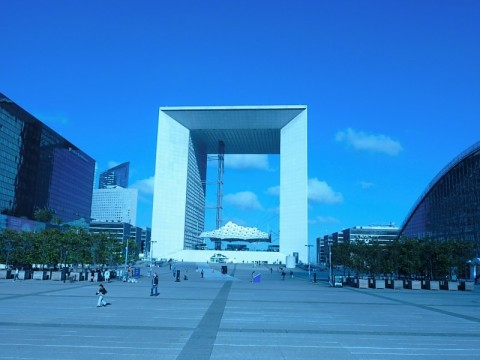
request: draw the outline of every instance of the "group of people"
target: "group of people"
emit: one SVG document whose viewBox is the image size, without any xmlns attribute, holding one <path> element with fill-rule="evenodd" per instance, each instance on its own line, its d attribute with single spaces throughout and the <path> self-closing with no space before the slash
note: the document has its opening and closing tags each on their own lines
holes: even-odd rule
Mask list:
<svg viewBox="0 0 480 360">
<path fill-rule="evenodd" d="M 96 294 L 98 297 L 97 307 L 103 307 L 109 305 L 105 300 L 105 296 L 107 291 L 104 285 L 100 284 Z M 158 288 L 159 280 L 157 272 L 154 272 L 152 277 L 151 282 L 150 296 L 159 296 Z M 110 277 L 107 269 L 104 274 L 105 282 L 109 282 Z M 200 273 L 202 278 L 204 277 L 204 273 L 203 268 Z M 173 273 L 176 277 L 176 270 L 177 269 L 173 268 Z M 188 279 L 185 274 L 184 280 Z"/>
<path fill-rule="evenodd" d="M 109 305 L 109 303 L 105 301 L 105 295 L 107 294 L 107 290 L 103 284 L 99 284 L 99 287 L 96 293 L 98 297 L 97 307 L 104 307 L 108 305 Z M 159 274 L 155 273 L 153 274 L 151 285 L 152 283 L 150 296 L 157 296 L 159 295 L 158 288 L 158 275 Z"/>
<path fill-rule="evenodd" d="M 112 276 L 112 275 L 111 271 L 108 269 L 102 270 L 104 269 L 100 269 L 96 268 L 98 269 L 91 269 L 90 272 L 90 282 L 100 281 L 103 278 L 105 282 L 109 283 Z"/>
<path fill-rule="evenodd" d="M 282 276 L 282 280 L 285 280 L 286 274 L 285 270 L 282 269 L 281 276 Z M 289 273 L 291 278 L 293 279 L 293 271 L 289 271 L 291 272 Z"/>
</svg>

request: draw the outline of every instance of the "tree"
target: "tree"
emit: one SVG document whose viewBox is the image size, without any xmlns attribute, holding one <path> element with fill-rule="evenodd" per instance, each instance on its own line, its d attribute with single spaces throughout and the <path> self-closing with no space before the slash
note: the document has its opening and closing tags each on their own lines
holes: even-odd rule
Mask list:
<svg viewBox="0 0 480 360">
<path fill-rule="evenodd" d="M 337 244 L 332 247 L 332 264 L 339 265 L 353 269 L 357 275 L 369 272 L 373 275 L 394 273 L 398 276 L 409 278 L 416 278 L 420 277 L 432 280 L 439 280 L 451 276 L 454 269 L 460 277 L 468 277 L 467 261 L 476 256 L 477 243 L 468 241 L 442 241 L 431 239 L 404 238 L 385 244 L 375 242 L 368 244 L 362 241 L 348 244 Z"/>
<path fill-rule="evenodd" d="M 36 209 L 34 213 L 34 220 L 46 223 L 52 222 L 51 221 L 53 217 L 53 213 L 51 210 L 47 209 Z"/>
<path fill-rule="evenodd" d="M 332 254 L 331 258 L 332 266 L 343 266 L 344 270 L 344 276 L 345 274 L 346 268 L 350 268 L 351 266 L 351 262 L 350 255 L 351 251 L 350 248 L 351 248 L 350 244 L 346 243 L 342 243 L 338 244 L 332 245 Z"/>
<path fill-rule="evenodd" d="M 4 230 L 0 235 L 0 261 L 8 265 L 15 262 L 15 255 L 14 253 L 16 245 L 18 241 L 18 237 L 17 232 L 10 230 Z"/>
<path fill-rule="evenodd" d="M 361 274 L 365 274 L 368 270 L 367 261 L 367 257 L 368 245 L 362 240 L 350 244 L 350 256 L 351 268 L 355 271 L 357 276 Z"/>
<path fill-rule="evenodd" d="M 378 243 L 372 242 L 366 247 L 364 253 L 365 265 L 370 275 L 374 276 L 381 272 L 382 265 L 381 264 L 380 253 L 380 249 Z"/>
</svg>

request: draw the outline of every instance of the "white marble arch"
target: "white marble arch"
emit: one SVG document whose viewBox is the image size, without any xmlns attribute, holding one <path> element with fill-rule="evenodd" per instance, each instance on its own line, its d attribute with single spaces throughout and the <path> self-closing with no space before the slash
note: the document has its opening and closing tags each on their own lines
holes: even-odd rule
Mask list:
<svg viewBox="0 0 480 360">
<path fill-rule="evenodd" d="M 205 191 L 201 184 L 206 177 L 206 155 L 218 153 L 218 142 L 223 141 L 225 145 L 225 154 L 280 154 L 280 166 L 279 251 L 274 258 L 286 258 L 297 253 L 300 261 L 307 262 L 308 224 L 307 186 L 308 181 L 307 144 L 307 107 L 302 105 L 283 105 L 279 106 L 171 107 L 160 107 L 159 113 L 151 240 L 152 256 L 156 258 L 180 258 L 182 250 L 193 250 L 189 227 L 201 223 L 203 232 Z M 248 260 L 252 259 L 253 254 L 248 254 Z"/>
</svg>

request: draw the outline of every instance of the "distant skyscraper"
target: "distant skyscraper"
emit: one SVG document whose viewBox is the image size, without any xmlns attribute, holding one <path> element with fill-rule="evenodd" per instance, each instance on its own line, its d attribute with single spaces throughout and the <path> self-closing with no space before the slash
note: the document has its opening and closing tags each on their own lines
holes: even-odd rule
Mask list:
<svg viewBox="0 0 480 360">
<path fill-rule="evenodd" d="M 83 219 L 89 223 L 90 218 L 95 162 L 92 158 L 9 99 L 0 92 L 0 211 L 5 214 L 32 219 L 36 210 L 41 209 L 48 209 L 63 222 L 69 222 Z"/>
<path fill-rule="evenodd" d="M 99 189 L 104 189 L 110 186 L 120 186 L 124 188 L 128 188 L 129 168 L 129 162 L 125 162 L 110 169 L 100 174 L 99 179 Z"/>
<path fill-rule="evenodd" d="M 93 191 L 91 216 L 93 221 L 112 222 L 121 222 L 136 226 L 136 215 L 138 195 L 138 189 L 128 189 L 118 186 L 111 186 L 103 189 L 94 189 Z"/>
</svg>

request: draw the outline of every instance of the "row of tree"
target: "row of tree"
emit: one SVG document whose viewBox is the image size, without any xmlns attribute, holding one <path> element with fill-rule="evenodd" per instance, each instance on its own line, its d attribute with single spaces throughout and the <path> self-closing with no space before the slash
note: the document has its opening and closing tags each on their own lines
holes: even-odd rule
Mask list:
<svg viewBox="0 0 480 360">
<path fill-rule="evenodd" d="M 63 264 L 88 264 L 92 265 L 109 264 L 123 264 L 125 260 L 127 242 L 121 242 L 105 234 L 94 234 L 82 229 L 72 229 L 65 231 L 57 229 L 47 229 L 40 232 L 19 232 L 7 229 L 0 233 L 0 263 L 16 266 L 28 266 L 34 264 L 52 265 Z M 134 261 L 137 257 L 137 243 L 130 239 L 128 243 L 128 259 Z"/>
<path fill-rule="evenodd" d="M 413 278 L 435 280 L 441 280 L 452 275 L 452 271 L 456 271 L 459 277 L 468 277 L 468 266 L 467 261 L 472 259 L 475 254 L 475 244 L 467 241 L 438 241 L 431 239 L 404 239 L 385 244 L 360 242 L 337 244 L 332 246 L 332 266 L 343 267 L 346 276 L 348 272 L 353 271 L 356 276 L 365 275 L 375 276 L 379 275 L 388 276 L 394 275 L 400 278 Z"/>
</svg>

